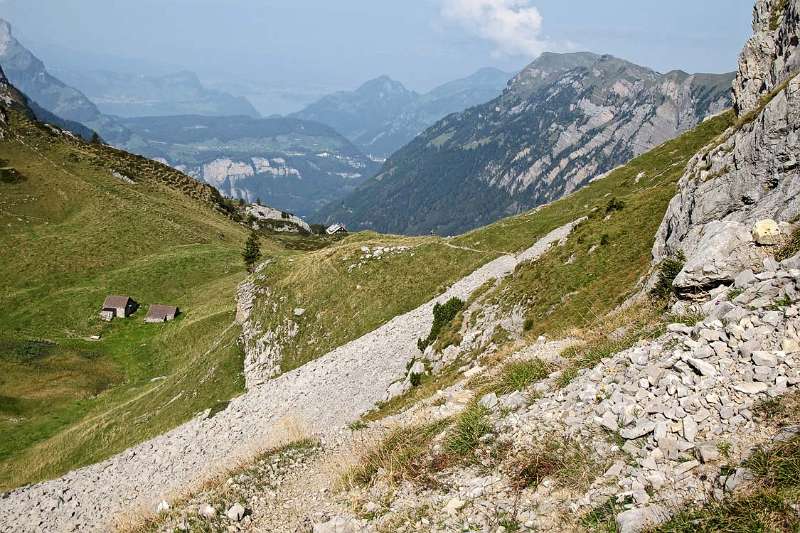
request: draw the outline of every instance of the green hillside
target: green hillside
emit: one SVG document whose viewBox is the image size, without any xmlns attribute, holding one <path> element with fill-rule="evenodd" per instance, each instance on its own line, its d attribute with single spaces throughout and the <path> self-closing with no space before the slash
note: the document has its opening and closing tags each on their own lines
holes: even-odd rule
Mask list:
<svg viewBox="0 0 800 533">
<path fill-rule="evenodd" d="M 216 191 L 161 165 L 104 146 L 84 143 L 32 122 L 20 112 L 12 112 L 10 129 L 0 144 L 4 180 L 0 181 L 0 275 L 2 282 L 0 322 L 0 489 L 46 478 L 97 460 L 168 429 L 199 412 L 243 391 L 240 350 L 235 343 L 239 329 L 233 325 L 235 287 L 244 275 L 239 254 L 246 233 L 226 215 L 226 206 Z M 100 322 L 97 311 L 107 294 L 128 294 L 143 305 L 131 319 Z M 148 303 L 176 304 L 184 311 L 177 321 L 162 325 L 145 325 L 143 319 Z"/>
</svg>

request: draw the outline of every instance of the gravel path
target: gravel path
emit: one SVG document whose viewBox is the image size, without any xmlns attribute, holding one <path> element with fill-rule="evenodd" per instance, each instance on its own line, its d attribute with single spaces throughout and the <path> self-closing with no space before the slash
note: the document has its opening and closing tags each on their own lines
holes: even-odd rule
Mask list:
<svg viewBox="0 0 800 533">
<path fill-rule="evenodd" d="M 509 275 L 520 262 L 534 259 L 571 232 L 578 220 L 555 230 L 518 256 L 502 255 L 459 281 L 437 298 L 332 351 L 320 358 L 270 381 L 231 401 L 227 409 L 210 418 L 204 414 L 163 435 L 129 449 L 105 461 L 70 472 L 61 478 L 18 489 L 0 496 L 0 528 L 5 532 L 109 531 L 118 516 L 141 509 L 154 509 L 159 500 L 185 491 L 208 477 L 284 440 L 288 427 L 298 425 L 323 439 L 333 435 L 343 426 L 357 418 L 383 397 L 390 384 L 404 376 L 407 362 L 417 353 L 416 341 L 430 331 L 433 304 L 456 296 L 464 300 L 486 281 Z"/>
</svg>

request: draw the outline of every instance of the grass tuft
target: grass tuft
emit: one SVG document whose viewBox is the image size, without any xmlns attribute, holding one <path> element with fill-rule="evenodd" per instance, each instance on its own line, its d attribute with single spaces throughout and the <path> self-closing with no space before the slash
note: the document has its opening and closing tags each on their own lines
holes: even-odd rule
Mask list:
<svg viewBox="0 0 800 533">
<path fill-rule="evenodd" d="M 435 437 L 447 428 L 450 423 L 449 419 L 426 424 L 399 428 L 392 430 L 380 443 L 368 450 L 357 464 L 348 470 L 343 479 L 345 486 L 357 486 L 370 485 L 375 479 L 379 472 L 383 472 L 391 482 L 410 481 L 420 481 L 429 477 L 430 469 L 430 446 Z"/>
<path fill-rule="evenodd" d="M 492 426 L 488 418 L 489 410 L 476 402 L 472 402 L 458 417 L 447 436 L 444 445 L 444 452 L 451 457 L 459 458 L 460 462 L 469 462 L 474 459 L 476 450 L 482 437 L 491 431 Z"/>
<path fill-rule="evenodd" d="M 546 377 L 554 370 L 552 365 L 538 358 L 524 361 L 514 361 L 506 364 L 496 376 L 478 376 L 469 381 L 467 386 L 478 391 L 479 397 L 493 392 L 499 395 L 503 395 L 522 390 Z"/>
<path fill-rule="evenodd" d="M 558 486 L 573 488 L 577 490 L 585 490 L 594 478 L 599 467 L 591 458 L 591 452 L 575 440 L 553 438 L 539 443 L 533 447 L 521 450 L 516 450 L 508 468 L 508 474 L 512 488 L 518 491 L 530 488 L 534 489 L 547 478 L 555 480 Z"/>
</svg>

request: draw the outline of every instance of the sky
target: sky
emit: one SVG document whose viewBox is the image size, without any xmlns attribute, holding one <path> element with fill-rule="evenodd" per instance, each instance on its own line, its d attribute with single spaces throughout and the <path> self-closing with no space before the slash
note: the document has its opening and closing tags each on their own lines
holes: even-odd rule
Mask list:
<svg viewBox="0 0 800 533">
<path fill-rule="evenodd" d="M 682 0 L 633 2 L 629 0 L 0 0 L 0 16 L 10 21 L 19 40 L 39 55 L 50 69 L 102 69 L 156 74 L 179 70 L 194 70 L 206 84 L 250 97 L 264 113 L 273 99 L 285 97 L 292 104 L 275 104 L 275 109 L 294 105 L 333 90 L 352 89 L 367 80 L 385 74 L 420 92 L 490 65 L 511 72 L 518 71 L 543 51 L 588 51 L 611 54 L 663 72 L 678 68 L 690 72 L 722 72 L 735 70 L 738 53 L 750 33 L 753 0 Z"/>
</svg>

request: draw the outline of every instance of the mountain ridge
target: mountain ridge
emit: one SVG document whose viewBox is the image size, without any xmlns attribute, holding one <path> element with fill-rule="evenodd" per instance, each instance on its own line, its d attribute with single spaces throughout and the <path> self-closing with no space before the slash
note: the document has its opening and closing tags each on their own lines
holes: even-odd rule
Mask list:
<svg viewBox="0 0 800 533">
<path fill-rule="evenodd" d="M 686 74 L 675 71 L 666 75 L 618 58 L 587 52 L 563 54 L 544 53 L 513 78 L 504 92 L 492 101 L 443 118 L 389 158 L 379 173 L 342 202 L 328 206 L 319 212 L 324 220 L 340 220 L 352 227 L 399 233 L 457 233 L 553 200 L 685 130 L 730 105 L 729 84 L 734 74 Z"/>
<path fill-rule="evenodd" d="M 260 114 L 245 97 L 235 96 L 228 93 L 207 88 L 194 72 L 185 70 L 161 75 L 129 74 L 105 70 L 85 71 L 63 70 L 53 70 L 59 79 L 85 93 L 101 112 L 109 115 L 125 117 L 152 116 L 169 116 L 191 114 L 218 116 L 229 116 L 244 115 L 259 118 Z"/>
<path fill-rule="evenodd" d="M 75 134 L 86 135 L 92 130 L 96 131 L 108 142 L 120 142 L 128 139 L 131 135 L 111 117 L 104 115 L 83 93 L 67 85 L 49 73 L 43 62 L 14 38 L 10 24 L 0 17 L 0 61 L 9 80 L 37 107 L 44 109 L 52 115 L 44 115 L 39 118 L 45 120 L 54 116 L 61 120 L 61 125 L 67 127 L 74 123 L 80 124 L 84 128 L 76 128 Z"/>
<path fill-rule="evenodd" d="M 423 94 L 408 89 L 401 83 L 386 75 L 367 81 L 352 91 L 340 91 L 322 98 L 290 116 L 314 120 L 331 125 L 367 153 L 377 157 L 386 157 L 436 121 L 449 114 L 489 100 L 499 94 L 511 75 L 493 67 L 485 67 L 468 76 L 442 84 Z"/>
</svg>

